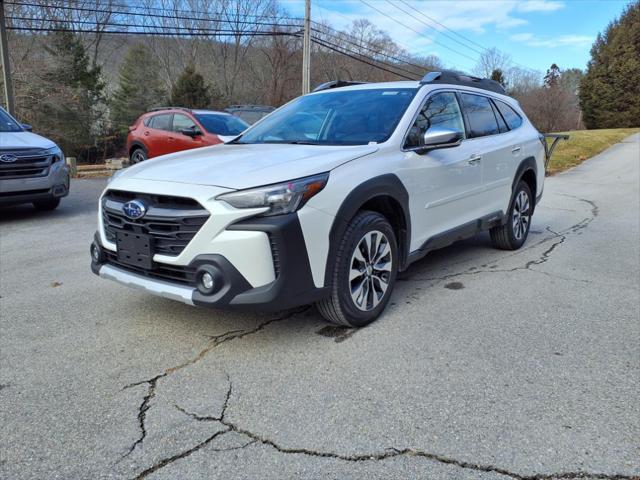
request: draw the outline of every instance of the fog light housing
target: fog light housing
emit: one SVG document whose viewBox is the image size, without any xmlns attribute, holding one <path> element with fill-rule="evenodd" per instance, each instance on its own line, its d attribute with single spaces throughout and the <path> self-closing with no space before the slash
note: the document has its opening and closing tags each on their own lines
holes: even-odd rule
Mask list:
<svg viewBox="0 0 640 480">
<path fill-rule="evenodd" d="M 213 288 L 215 284 L 214 277 L 208 272 L 204 272 L 201 277 L 202 286 L 206 289 L 209 290 Z"/>
<path fill-rule="evenodd" d="M 92 259 L 95 263 L 101 263 L 103 258 L 102 255 L 101 249 L 94 243 L 93 242 L 90 248 L 90 251 Z"/>
<path fill-rule="evenodd" d="M 199 292 L 206 295 L 210 295 L 220 290 L 223 284 L 223 278 L 221 274 L 214 266 L 208 265 L 203 265 L 198 270 L 196 274 L 196 286 Z"/>
</svg>

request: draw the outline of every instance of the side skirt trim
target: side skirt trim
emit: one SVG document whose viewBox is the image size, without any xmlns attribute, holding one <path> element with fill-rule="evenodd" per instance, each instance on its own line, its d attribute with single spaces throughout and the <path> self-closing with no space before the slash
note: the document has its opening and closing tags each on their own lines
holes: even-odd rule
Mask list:
<svg viewBox="0 0 640 480">
<path fill-rule="evenodd" d="M 406 266 L 422 258 L 431 251 L 443 248 L 455 242 L 472 237 L 481 232 L 497 226 L 503 225 L 506 220 L 505 215 L 502 211 L 497 211 L 493 213 L 431 237 L 418 249 L 410 253 Z"/>
</svg>

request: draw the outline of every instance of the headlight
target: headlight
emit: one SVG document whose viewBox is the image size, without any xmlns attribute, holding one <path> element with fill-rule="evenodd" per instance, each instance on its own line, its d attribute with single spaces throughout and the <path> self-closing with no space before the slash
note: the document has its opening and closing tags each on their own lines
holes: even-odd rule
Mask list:
<svg viewBox="0 0 640 480">
<path fill-rule="evenodd" d="M 65 160 L 64 154 L 58 146 L 56 146 L 45 150 L 44 154 L 48 156 L 50 155 L 54 157 L 52 163 L 54 163 L 60 161 L 64 162 Z"/>
<path fill-rule="evenodd" d="M 325 186 L 329 177 L 329 172 L 268 186 L 234 192 L 220 195 L 216 198 L 236 208 L 269 208 L 260 216 L 267 216 L 290 213 L 298 210 L 311 198 L 322 190 Z"/>
</svg>

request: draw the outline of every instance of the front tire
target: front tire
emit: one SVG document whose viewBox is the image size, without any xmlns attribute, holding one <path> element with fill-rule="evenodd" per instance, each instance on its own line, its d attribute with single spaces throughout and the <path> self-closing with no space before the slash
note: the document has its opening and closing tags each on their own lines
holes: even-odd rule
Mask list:
<svg viewBox="0 0 640 480">
<path fill-rule="evenodd" d="M 60 202 L 60 198 L 49 198 L 51 199 L 37 201 L 33 202 L 34 208 L 39 211 L 51 211 L 55 209 L 59 206 Z"/>
<path fill-rule="evenodd" d="M 525 242 L 529 232 L 533 208 L 533 201 L 531 191 L 527 183 L 521 180 L 515 189 L 509 210 L 506 223 L 501 226 L 495 227 L 490 230 L 490 234 L 493 246 L 496 248 L 504 250 L 518 250 Z"/>
<path fill-rule="evenodd" d="M 316 303 L 319 312 L 326 320 L 334 324 L 350 327 L 362 327 L 374 321 L 383 311 L 389 300 L 395 284 L 398 268 L 398 250 L 396 237 L 388 220 L 381 214 L 370 211 L 360 211 L 349 223 L 338 249 L 332 273 L 331 284 L 331 296 Z"/>
</svg>

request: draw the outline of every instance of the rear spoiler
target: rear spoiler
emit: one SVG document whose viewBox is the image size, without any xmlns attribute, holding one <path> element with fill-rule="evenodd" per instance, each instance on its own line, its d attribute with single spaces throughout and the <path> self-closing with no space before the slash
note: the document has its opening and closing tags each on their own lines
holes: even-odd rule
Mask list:
<svg viewBox="0 0 640 480">
<path fill-rule="evenodd" d="M 567 140 L 571 137 L 566 134 L 551 134 L 541 134 L 540 139 L 544 146 L 545 152 L 545 172 L 551 159 L 553 152 L 560 140 Z M 554 139 L 550 146 L 548 143 L 547 139 Z"/>
</svg>

